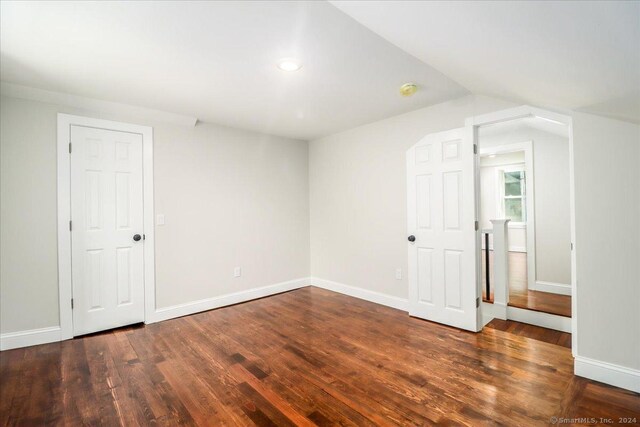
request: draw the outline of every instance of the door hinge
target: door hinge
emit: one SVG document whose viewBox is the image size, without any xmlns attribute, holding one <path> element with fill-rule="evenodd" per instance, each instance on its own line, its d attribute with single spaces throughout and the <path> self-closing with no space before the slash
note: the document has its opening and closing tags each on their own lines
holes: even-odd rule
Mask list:
<svg viewBox="0 0 640 427">
<path fill-rule="evenodd" d="M 69 153 L 72 153 L 72 144 L 73 143 L 69 142 Z"/>
<path fill-rule="evenodd" d="M 574 245 L 571 241 L 570 246 L 570 250 L 573 251 L 574 247 Z"/>
<path fill-rule="evenodd" d="M 69 230 L 72 231 L 72 222 L 70 219 L 69 224 Z"/>
<path fill-rule="evenodd" d="M 476 299 L 476 308 L 479 308 L 480 304 L 480 299 L 478 296 Z"/>
<path fill-rule="evenodd" d="M 72 297 L 71 302 L 71 308 L 74 309 L 74 300 Z"/>
<path fill-rule="evenodd" d="M 475 231 L 478 231 L 479 229 L 479 222 L 476 220 L 474 224 Z"/>
<path fill-rule="evenodd" d="M 476 154 L 477 154 L 477 150 L 478 152 L 477 148 L 478 148 L 476 143 L 475 145 L 474 143 L 473 148 L 473 153 Z"/>
</svg>

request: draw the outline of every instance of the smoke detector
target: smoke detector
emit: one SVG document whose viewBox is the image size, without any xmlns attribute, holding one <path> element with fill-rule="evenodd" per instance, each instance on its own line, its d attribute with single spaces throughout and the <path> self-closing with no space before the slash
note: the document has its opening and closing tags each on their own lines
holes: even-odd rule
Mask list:
<svg viewBox="0 0 640 427">
<path fill-rule="evenodd" d="M 418 90 L 418 86 L 416 84 L 412 83 L 404 83 L 400 88 L 400 93 L 402 96 L 407 97 L 411 96 Z"/>
</svg>

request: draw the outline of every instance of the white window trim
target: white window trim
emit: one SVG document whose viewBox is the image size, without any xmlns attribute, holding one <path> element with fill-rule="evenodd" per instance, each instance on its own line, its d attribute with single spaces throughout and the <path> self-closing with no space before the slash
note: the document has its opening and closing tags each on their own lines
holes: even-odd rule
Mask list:
<svg viewBox="0 0 640 427">
<path fill-rule="evenodd" d="M 526 211 L 528 204 L 528 186 L 529 174 L 526 167 L 526 163 L 522 163 L 496 166 L 496 183 L 498 190 L 496 193 L 497 202 L 496 210 L 498 218 L 504 218 L 506 217 L 504 201 L 507 197 L 504 193 L 504 173 L 516 171 L 525 171 L 525 192 L 523 195 L 516 197 L 523 199 Z M 527 222 L 518 222 L 510 221 L 508 225 L 509 228 L 526 228 Z M 528 212 L 525 211 L 526 218 L 528 218 Z"/>
<path fill-rule="evenodd" d="M 128 132 L 140 134 L 143 139 L 143 202 L 144 208 L 143 227 L 145 238 L 144 263 L 145 313 L 145 323 L 150 323 L 155 313 L 155 248 L 154 225 L 153 172 L 153 131 L 151 127 L 71 115 L 59 113 L 57 117 L 58 124 L 57 139 L 57 187 L 58 221 L 58 277 L 59 291 L 60 339 L 64 340 L 73 338 L 73 315 L 71 305 L 72 292 L 71 245 L 71 233 L 70 229 L 71 213 L 71 166 L 69 149 L 70 137 L 70 127 L 74 125 Z"/>
</svg>

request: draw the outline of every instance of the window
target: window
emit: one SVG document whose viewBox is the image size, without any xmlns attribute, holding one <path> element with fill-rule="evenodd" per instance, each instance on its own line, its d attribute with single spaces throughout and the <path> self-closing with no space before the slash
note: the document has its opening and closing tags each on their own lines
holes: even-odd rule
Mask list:
<svg viewBox="0 0 640 427">
<path fill-rule="evenodd" d="M 525 171 L 521 168 L 502 170 L 502 186 L 501 190 L 502 196 L 501 205 L 503 217 L 511 220 L 511 224 L 526 224 L 526 190 Z"/>
</svg>

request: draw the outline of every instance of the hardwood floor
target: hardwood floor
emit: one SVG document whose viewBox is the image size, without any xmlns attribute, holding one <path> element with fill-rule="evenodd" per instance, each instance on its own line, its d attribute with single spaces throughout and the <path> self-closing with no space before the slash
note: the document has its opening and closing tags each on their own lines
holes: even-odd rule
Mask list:
<svg viewBox="0 0 640 427">
<path fill-rule="evenodd" d="M 142 327 L 122 329 L 63 342 L 0 352 L 0 424 L 5 425 L 178 425 L 430 425 L 437 424 L 460 425 L 502 424 L 512 426 L 548 425 L 550 417 L 640 417 L 640 395 L 574 376 L 571 353 L 566 347 L 519 335 L 528 330 L 497 322 L 475 334 L 409 317 L 407 313 L 310 286 L 272 297 Z"/>
<path fill-rule="evenodd" d="M 491 328 L 492 328 L 533 339 L 565 347 L 571 350 L 571 334 L 555 330 L 535 326 L 524 323 L 508 320 L 494 319 L 485 326 Z"/>
<path fill-rule="evenodd" d="M 508 305 L 515 307 L 554 314 L 566 317 L 571 317 L 571 297 L 569 296 L 537 291 L 529 291 L 527 285 L 527 266 L 526 253 L 513 252 L 509 252 L 509 298 Z M 484 286 L 486 282 L 483 269 L 483 300 L 488 301 L 493 301 L 493 292 L 487 300 Z M 483 250 L 482 257 L 482 264 L 484 270 L 485 254 Z M 490 257 L 493 258 L 493 252 L 490 252 Z"/>
</svg>

